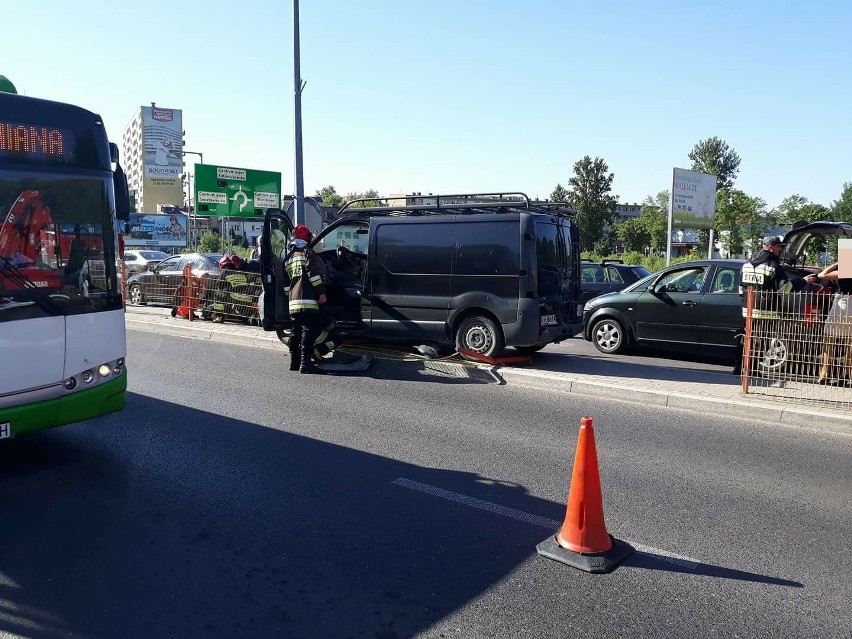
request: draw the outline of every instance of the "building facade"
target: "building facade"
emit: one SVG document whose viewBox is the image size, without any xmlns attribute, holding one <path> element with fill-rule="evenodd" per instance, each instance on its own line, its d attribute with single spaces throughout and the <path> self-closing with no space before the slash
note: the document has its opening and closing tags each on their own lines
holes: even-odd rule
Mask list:
<svg viewBox="0 0 852 639">
<path fill-rule="evenodd" d="M 184 172 L 182 110 L 157 107 L 154 102 L 149 106 L 140 106 L 125 128 L 122 139 L 122 162 L 138 212 L 156 213 L 158 205 L 182 206 L 184 201 L 182 176 Z"/>
</svg>

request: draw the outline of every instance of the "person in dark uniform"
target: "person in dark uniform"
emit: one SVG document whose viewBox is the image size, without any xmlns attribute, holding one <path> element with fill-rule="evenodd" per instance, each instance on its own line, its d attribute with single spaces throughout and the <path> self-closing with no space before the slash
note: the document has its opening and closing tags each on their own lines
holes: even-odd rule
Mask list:
<svg viewBox="0 0 852 639">
<path fill-rule="evenodd" d="M 743 297 L 743 327 L 737 338 L 736 360 L 732 374 L 740 375 L 742 371 L 743 347 L 743 339 L 745 331 L 746 305 L 745 293 L 750 286 L 754 287 L 756 291 L 783 292 L 789 292 L 802 289 L 806 283 L 815 283 L 817 279 L 816 275 L 809 275 L 805 278 L 789 279 L 780 260 L 785 244 L 779 236 L 773 235 L 762 238 L 763 249 L 744 264 L 741 269 L 740 288 L 740 293 Z M 753 318 L 758 316 L 761 312 L 756 310 L 753 314 Z M 765 311 L 763 318 L 769 318 Z M 772 315 L 771 309 L 768 314 Z"/>
<path fill-rule="evenodd" d="M 284 263 L 284 268 L 289 284 L 287 288 L 289 313 L 294 324 L 289 346 L 291 358 L 290 369 L 305 374 L 314 374 L 323 372 L 314 365 L 312 357 L 315 343 L 325 326 L 320 306 L 326 304 L 325 285 L 318 259 L 308 245 L 314 239 L 311 232 L 305 225 L 296 225 L 289 246 L 290 251 Z"/>
</svg>

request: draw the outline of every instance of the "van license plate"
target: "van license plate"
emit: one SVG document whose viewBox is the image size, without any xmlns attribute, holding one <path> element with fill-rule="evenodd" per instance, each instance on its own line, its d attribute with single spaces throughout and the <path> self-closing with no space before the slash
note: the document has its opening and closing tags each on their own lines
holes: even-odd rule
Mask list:
<svg viewBox="0 0 852 639">
<path fill-rule="evenodd" d="M 548 315 L 541 315 L 541 325 L 556 325 L 558 322 L 555 314 Z"/>
<path fill-rule="evenodd" d="M 4 423 L 0 423 L 0 439 L 5 439 L 11 437 L 11 425 L 9 421 Z"/>
</svg>

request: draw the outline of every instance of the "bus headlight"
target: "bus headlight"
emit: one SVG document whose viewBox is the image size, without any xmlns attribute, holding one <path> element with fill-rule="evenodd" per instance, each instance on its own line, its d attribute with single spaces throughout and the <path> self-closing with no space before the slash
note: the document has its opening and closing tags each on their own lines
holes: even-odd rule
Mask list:
<svg viewBox="0 0 852 639">
<path fill-rule="evenodd" d="M 124 365 L 124 358 L 119 358 L 116 362 L 116 366 L 121 367 L 125 366 Z"/>
<path fill-rule="evenodd" d="M 77 381 L 75 377 L 71 377 L 63 381 L 64 388 L 69 391 L 73 390 L 76 386 L 77 385 Z"/>
<path fill-rule="evenodd" d="M 98 374 L 102 377 L 108 377 L 111 371 L 111 367 L 107 364 L 102 364 L 98 369 Z"/>
<path fill-rule="evenodd" d="M 118 365 L 115 365 L 112 369 L 112 373 L 115 375 L 119 375 L 122 371 L 122 367 Z"/>
<path fill-rule="evenodd" d="M 93 370 L 87 370 L 81 373 L 81 377 L 82 381 L 87 384 L 91 383 L 94 379 L 95 376 Z"/>
</svg>

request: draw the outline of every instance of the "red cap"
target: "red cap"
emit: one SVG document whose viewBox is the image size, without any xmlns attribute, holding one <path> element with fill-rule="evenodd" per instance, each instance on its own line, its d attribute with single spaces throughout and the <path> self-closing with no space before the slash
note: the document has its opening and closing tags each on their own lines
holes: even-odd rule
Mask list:
<svg viewBox="0 0 852 639">
<path fill-rule="evenodd" d="M 304 225 L 297 225 L 293 231 L 293 238 L 299 240 L 309 242 L 314 238 L 309 228 Z"/>
</svg>

